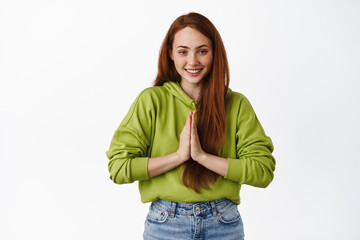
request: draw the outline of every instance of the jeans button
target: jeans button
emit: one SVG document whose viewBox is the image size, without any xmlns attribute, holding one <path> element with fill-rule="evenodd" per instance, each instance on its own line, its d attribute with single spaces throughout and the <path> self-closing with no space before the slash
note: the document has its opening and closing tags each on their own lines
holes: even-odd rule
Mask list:
<svg viewBox="0 0 360 240">
<path fill-rule="evenodd" d="M 196 207 L 195 210 L 196 213 L 200 212 L 200 207 Z"/>
</svg>

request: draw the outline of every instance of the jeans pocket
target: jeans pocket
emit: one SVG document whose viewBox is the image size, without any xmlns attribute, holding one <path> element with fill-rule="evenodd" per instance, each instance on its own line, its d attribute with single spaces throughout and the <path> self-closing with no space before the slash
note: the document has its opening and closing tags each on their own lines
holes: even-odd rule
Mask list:
<svg viewBox="0 0 360 240">
<path fill-rule="evenodd" d="M 159 207 L 154 204 L 151 204 L 150 207 L 149 212 L 147 216 L 147 220 L 150 222 L 157 223 L 161 223 L 165 222 L 168 218 L 168 216 L 169 216 L 167 211 Z"/>
<path fill-rule="evenodd" d="M 228 205 L 223 208 L 219 209 L 218 208 L 219 214 L 219 220 L 221 223 L 228 224 L 234 223 L 242 219 L 241 218 L 241 217 L 236 204 L 232 202 L 231 201 Z"/>
</svg>

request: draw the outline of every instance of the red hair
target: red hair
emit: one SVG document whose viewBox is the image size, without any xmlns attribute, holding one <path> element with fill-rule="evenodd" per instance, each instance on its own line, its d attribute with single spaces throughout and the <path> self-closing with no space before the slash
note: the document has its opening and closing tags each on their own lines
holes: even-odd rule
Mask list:
<svg viewBox="0 0 360 240">
<path fill-rule="evenodd" d="M 170 27 L 162 44 L 159 55 L 158 72 L 154 86 L 161 86 L 167 81 L 181 82 L 181 77 L 175 68 L 174 64 L 169 55 L 169 49 L 172 50 L 175 34 L 180 30 L 186 27 L 190 27 L 197 30 L 212 41 L 213 51 L 213 59 L 212 68 L 208 75 L 202 81 L 202 85 L 201 96 L 198 105 L 198 120 L 197 127 L 202 148 L 206 152 L 215 155 L 220 154 L 225 144 L 226 124 L 225 97 L 229 84 L 229 68 L 224 45 L 220 35 L 214 25 L 205 16 L 193 12 L 177 18 Z M 199 194 L 201 188 L 209 189 L 209 184 L 214 184 L 218 175 L 191 159 L 185 163 L 185 167 L 182 176 L 182 181 L 185 186 L 193 189 Z"/>
</svg>

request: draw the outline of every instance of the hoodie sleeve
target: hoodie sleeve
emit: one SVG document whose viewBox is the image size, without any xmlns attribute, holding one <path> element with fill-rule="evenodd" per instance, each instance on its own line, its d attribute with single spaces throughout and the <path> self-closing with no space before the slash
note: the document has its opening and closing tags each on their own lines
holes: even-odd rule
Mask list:
<svg viewBox="0 0 360 240">
<path fill-rule="evenodd" d="M 236 129 L 237 129 L 236 136 L 236 144 L 237 158 L 228 158 L 228 169 L 225 178 L 242 184 L 246 184 L 258 187 L 267 187 L 273 179 L 275 167 L 275 160 L 272 154 L 274 148 L 271 140 L 265 133 L 249 101 L 244 96 L 240 103 Z"/>
<path fill-rule="evenodd" d="M 130 108 L 127 114 L 115 132 L 111 141 L 109 149 L 106 153 L 109 160 L 108 167 L 110 174 L 110 179 L 119 184 L 127 183 L 131 183 L 137 180 L 144 180 L 149 179 L 147 169 L 148 158 L 148 153 L 153 125 L 154 113 L 153 105 L 148 93 L 145 90 L 141 93 L 140 93 Z"/>
</svg>

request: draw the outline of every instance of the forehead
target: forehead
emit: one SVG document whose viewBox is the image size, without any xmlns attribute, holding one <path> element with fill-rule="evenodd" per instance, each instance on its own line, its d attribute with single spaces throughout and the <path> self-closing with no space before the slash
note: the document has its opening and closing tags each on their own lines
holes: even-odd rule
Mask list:
<svg viewBox="0 0 360 240">
<path fill-rule="evenodd" d="M 173 45 L 175 47 L 180 46 L 195 47 L 203 45 L 208 45 L 211 49 L 212 45 L 212 44 L 211 40 L 204 35 L 202 33 L 195 29 L 190 27 L 186 27 L 186 28 L 179 30 L 175 35 Z"/>
</svg>

